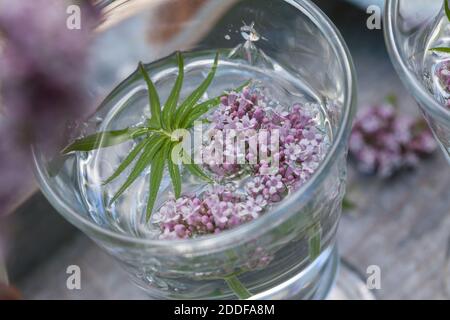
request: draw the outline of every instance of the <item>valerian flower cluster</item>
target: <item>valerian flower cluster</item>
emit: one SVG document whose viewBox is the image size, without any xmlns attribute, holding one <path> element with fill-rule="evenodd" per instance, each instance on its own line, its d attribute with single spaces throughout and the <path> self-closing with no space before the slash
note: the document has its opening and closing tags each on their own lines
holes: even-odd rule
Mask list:
<svg viewBox="0 0 450 320">
<path fill-rule="evenodd" d="M 349 150 L 359 170 L 365 173 L 376 174 L 382 177 L 390 177 L 400 169 L 417 166 L 421 158 L 430 154 L 437 148 L 437 144 L 424 120 L 407 115 L 398 113 L 393 105 L 388 103 L 377 106 L 373 106 L 363 109 L 356 117 L 350 141 Z"/>
<path fill-rule="evenodd" d="M 224 130 L 223 142 L 227 140 L 226 133 L 232 130 L 238 131 L 251 130 L 266 130 L 268 137 L 258 144 L 258 148 L 251 148 L 250 141 L 245 141 L 245 150 L 231 150 L 240 144 L 224 144 L 224 157 L 229 153 L 242 151 L 247 162 L 226 164 L 218 162 L 209 148 L 213 143 L 206 144 L 203 158 L 206 169 L 216 176 L 217 181 L 228 181 L 224 184 L 208 186 L 207 190 L 199 195 L 192 196 L 184 195 L 178 199 L 166 201 L 156 214 L 155 222 L 161 227 L 162 238 L 177 239 L 185 239 L 207 234 L 212 234 L 227 230 L 257 218 L 266 212 L 269 207 L 281 201 L 292 191 L 302 186 L 319 166 L 327 150 L 328 143 L 326 134 L 319 129 L 315 113 L 310 106 L 297 104 L 290 108 L 272 107 L 273 103 L 263 93 L 263 89 L 247 87 L 240 93 L 232 92 L 222 97 L 220 106 L 208 117 L 211 123 L 210 130 L 214 130 L 216 139 L 218 130 Z M 275 167 L 265 160 L 252 162 L 258 156 L 260 148 L 269 150 L 269 158 L 279 164 Z M 277 150 L 273 150 L 269 144 L 271 136 L 276 130 L 279 137 L 279 145 Z M 244 182 L 243 188 L 238 188 L 235 184 L 236 179 Z"/>
</svg>

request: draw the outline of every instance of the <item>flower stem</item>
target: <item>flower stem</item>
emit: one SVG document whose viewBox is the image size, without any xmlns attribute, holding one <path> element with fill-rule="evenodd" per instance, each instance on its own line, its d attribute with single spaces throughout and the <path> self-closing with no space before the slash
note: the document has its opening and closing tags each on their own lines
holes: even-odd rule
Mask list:
<svg viewBox="0 0 450 320">
<path fill-rule="evenodd" d="M 235 275 L 233 275 L 223 278 L 229 287 L 240 300 L 244 300 L 250 298 L 252 295 L 242 283 Z"/>
<path fill-rule="evenodd" d="M 320 255 L 321 251 L 321 232 L 322 234 L 320 223 L 318 223 L 312 227 L 309 239 L 309 255 L 310 261 L 314 260 Z"/>
</svg>

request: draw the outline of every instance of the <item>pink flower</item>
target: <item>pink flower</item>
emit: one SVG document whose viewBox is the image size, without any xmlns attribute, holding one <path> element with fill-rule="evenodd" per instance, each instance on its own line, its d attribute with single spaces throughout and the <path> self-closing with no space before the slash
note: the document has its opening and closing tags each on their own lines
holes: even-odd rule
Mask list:
<svg viewBox="0 0 450 320">
<path fill-rule="evenodd" d="M 385 104 L 385 105 L 369 107 L 360 112 L 355 121 L 352 133 L 350 139 L 349 148 L 351 156 L 355 159 L 359 170 L 366 173 L 375 173 L 382 177 L 387 177 L 391 176 L 401 169 L 407 167 L 414 167 L 418 164 L 421 157 L 428 155 L 435 151 L 437 145 L 430 131 L 423 120 L 414 118 L 410 116 L 398 114 L 392 105 Z"/>
<path fill-rule="evenodd" d="M 0 174 L 9 184 L 0 187 L 0 215 L 7 211 L 7 207 L 26 192 L 32 178 L 29 167 L 29 144 L 39 142 L 40 146 L 49 150 L 59 147 L 67 124 L 84 115 L 88 107 L 86 91 L 83 85 L 86 72 L 87 54 L 91 29 L 97 21 L 98 15 L 86 0 L 81 3 L 83 26 L 81 30 L 70 30 L 65 27 L 67 16 L 66 11 L 69 1 L 53 0 L 16 0 L 12 1 L 0 1 L 0 32 L 2 40 L 0 55 L 0 134 L 2 138 L 0 142 Z"/>
<path fill-rule="evenodd" d="M 228 185 L 215 185 L 202 195 L 167 201 L 160 209 L 157 215 L 163 238 L 187 238 L 216 233 L 233 228 L 261 216 L 273 205 L 283 200 L 287 195 L 289 190 L 298 188 L 311 177 L 324 157 L 327 149 L 325 134 L 317 129 L 317 124 L 314 120 L 315 115 L 308 111 L 309 107 L 296 104 L 289 110 L 281 110 L 280 106 L 274 111 L 266 106 L 273 104 L 258 89 L 245 88 L 242 93 L 231 93 L 221 98 L 221 104 L 210 117 L 212 124 L 211 129 L 207 136 L 210 140 L 206 142 L 204 157 L 205 167 L 217 175 L 220 182 L 238 172 L 249 172 L 244 189 L 245 194 L 238 193 Z M 227 129 L 245 130 L 250 128 L 264 130 L 266 137 L 258 140 L 257 149 L 247 135 L 244 142 L 247 147 L 243 150 L 235 150 L 231 138 L 226 136 Z M 249 162 L 245 164 L 235 164 L 225 163 L 226 156 L 241 154 Z M 279 132 L 279 150 L 271 150 L 271 137 L 277 136 L 275 130 Z M 223 146 L 223 159 L 217 158 L 213 150 L 218 146 Z M 268 159 L 259 159 L 259 152 L 265 152 Z M 269 258 L 261 257 L 258 261 L 269 261 Z M 278 166 L 273 165 L 276 159 Z M 255 164 L 252 160 L 259 160 Z"/>
<path fill-rule="evenodd" d="M 439 64 L 438 68 L 436 70 L 436 75 L 438 78 L 443 89 L 448 93 L 450 93 L 450 60 L 446 60 Z"/>
<path fill-rule="evenodd" d="M 247 261 L 247 266 L 250 270 L 261 269 L 262 269 L 269 265 L 271 261 L 272 261 L 274 257 L 267 252 L 264 248 L 260 247 L 258 247 L 251 255 L 248 262 Z"/>
</svg>

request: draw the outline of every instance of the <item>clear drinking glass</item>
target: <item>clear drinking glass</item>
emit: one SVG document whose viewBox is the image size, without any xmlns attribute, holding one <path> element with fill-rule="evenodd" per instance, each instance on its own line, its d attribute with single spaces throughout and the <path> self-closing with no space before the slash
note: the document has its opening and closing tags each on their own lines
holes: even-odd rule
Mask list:
<svg viewBox="0 0 450 320">
<path fill-rule="evenodd" d="M 125 232 L 106 219 L 94 219 L 88 211 L 78 184 L 77 158 L 69 157 L 57 175 L 51 175 L 47 167 L 52 158 L 40 150 L 38 145 L 34 149 L 35 170 L 42 190 L 51 203 L 66 219 L 79 228 L 119 261 L 136 283 L 154 298 L 173 299 L 224 299 L 245 298 L 248 290 L 254 299 L 323 299 L 332 285 L 338 262 L 335 243 L 346 179 L 347 144 L 356 98 L 355 79 L 351 57 L 341 36 L 326 16 L 312 2 L 305 0 L 245 0 L 239 1 L 205 0 L 155 1 L 100 1 L 106 19 L 98 28 L 91 52 L 92 67 L 89 85 L 97 100 L 103 97 L 117 84 L 134 71 L 139 60 L 153 62 L 178 50 L 188 50 L 194 54 L 199 50 L 229 50 L 252 47 L 250 41 L 278 63 L 277 68 L 287 70 L 294 79 L 305 79 L 310 92 L 322 102 L 324 119 L 329 132 L 331 143 L 326 157 L 310 180 L 273 210 L 253 221 L 231 230 L 212 236 L 206 236 L 190 240 L 158 240 L 143 238 Z M 115 89 L 102 105 L 113 99 L 127 87 L 123 85 Z"/>
<path fill-rule="evenodd" d="M 450 161 L 450 108 L 436 98 L 437 89 L 432 69 L 429 64 L 431 52 L 429 46 L 441 36 L 441 29 L 445 16 L 442 0 L 387 0 L 385 6 L 385 36 L 388 50 L 395 68 L 404 84 L 415 98 L 422 112 L 440 144 L 448 160 Z M 435 54 L 436 56 L 446 56 Z"/>
</svg>

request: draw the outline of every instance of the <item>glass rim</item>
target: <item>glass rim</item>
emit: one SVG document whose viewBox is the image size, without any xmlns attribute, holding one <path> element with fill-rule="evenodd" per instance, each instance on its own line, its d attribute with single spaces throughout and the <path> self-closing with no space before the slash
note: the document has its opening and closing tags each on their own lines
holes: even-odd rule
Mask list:
<svg viewBox="0 0 450 320">
<path fill-rule="evenodd" d="M 214 251 L 235 246 L 247 241 L 246 235 L 250 234 L 254 238 L 281 224 L 294 215 L 295 211 L 285 209 L 290 207 L 303 197 L 311 196 L 318 183 L 324 180 L 334 160 L 345 146 L 351 130 L 352 119 L 355 111 L 356 99 L 356 77 L 351 56 L 344 39 L 331 21 L 316 5 L 309 0 L 284 0 L 306 15 L 329 41 L 343 69 L 345 82 L 343 90 L 343 107 L 342 117 L 334 140 L 324 159 L 317 170 L 309 180 L 295 192 L 267 214 L 236 228 L 213 235 L 208 235 L 193 239 L 171 240 L 140 238 L 103 228 L 79 214 L 60 197 L 53 189 L 50 181 L 46 179 L 45 169 L 40 164 L 36 151 L 32 149 L 34 171 L 42 192 L 58 212 L 83 231 L 88 230 L 88 235 L 102 236 L 121 243 L 137 246 L 144 246 L 148 248 L 161 249 L 177 253 L 193 253 L 201 251 Z"/>
<path fill-rule="evenodd" d="M 398 38 L 396 34 L 395 20 L 400 0 L 386 0 L 384 12 L 384 19 L 385 23 L 384 30 L 384 34 L 386 46 L 393 65 L 402 81 L 412 95 L 417 99 L 421 106 L 431 113 L 435 118 L 443 118 L 450 122 L 450 109 L 447 109 L 436 100 L 433 96 L 422 84 L 408 67 L 403 59 L 398 46 Z"/>
</svg>

